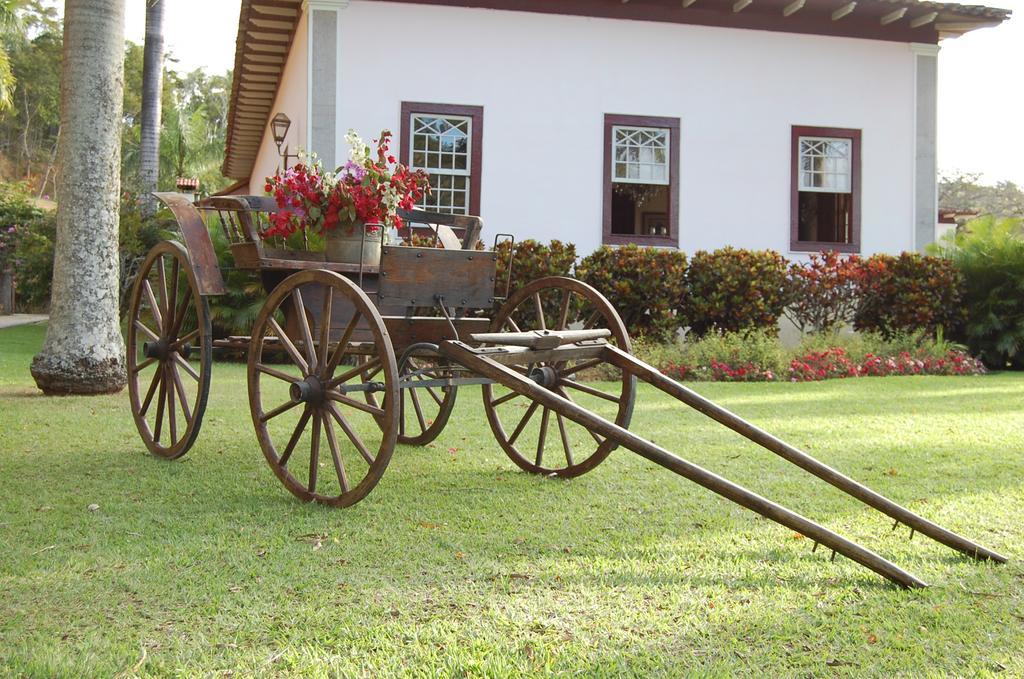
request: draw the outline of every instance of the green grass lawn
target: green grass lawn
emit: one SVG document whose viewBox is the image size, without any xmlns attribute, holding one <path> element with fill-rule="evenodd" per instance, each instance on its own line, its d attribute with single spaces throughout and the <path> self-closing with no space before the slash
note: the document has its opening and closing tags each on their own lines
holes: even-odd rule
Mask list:
<svg viewBox="0 0 1024 679">
<path fill-rule="evenodd" d="M 892 521 L 652 390 L 641 387 L 632 429 L 873 549 L 932 584 L 927 590 L 904 591 L 845 559 L 812 552 L 810 542 L 622 449 L 591 473 L 568 483 L 520 474 L 493 441 L 475 388 L 465 388 L 447 431 L 427 449 L 399 447 L 381 484 L 362 503 L 344 511 L 300 504 L 276 481 L 258 449 L 247 409 L 243 367 L 217 364 L 203 435 L 187 457 L 172 463 L 146 455 L 131 420 L 126 396 L 46 398 L 35 390 L 27 366 L 43 340 L 41 326 L 0 332 L 0 675 L 61 676 L 162 675 L 421 676 L 514 676 L 546 672 L 589 676 L 759 673 L 794 675 L 1024 675 L 1024 376 L 871 378 L 806 384 L 700 384 L 699 391 L 921 514 L 1011 557 L 1005 566 L 973 562 L 926 538 L 889 531 Z"/>
</svg>

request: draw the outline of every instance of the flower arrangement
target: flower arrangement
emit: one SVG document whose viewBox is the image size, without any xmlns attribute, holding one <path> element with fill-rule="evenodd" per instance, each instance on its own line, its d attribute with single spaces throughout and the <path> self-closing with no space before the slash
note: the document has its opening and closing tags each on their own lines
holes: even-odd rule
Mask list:
<svg viewBox="0 0 1024 679">
<path fill-rule="evenodd" d="M 367 234 L 377 235 L 382 227 L 402 228 L 403 221 L 397 214 L 398 209 L 412 209 L 430 190 L 428 174 L 422 170 L 412 170 L 398 162 L 389 151 L 392 135 L 390 131 L 382 130 L 374 151 L 352 129 L 345 137 L 351 149 L 348 162 L 332 172 L 324 169 L 317 158 L 313 157 L 267 179 L 265 190 L 275 198 L 279 211 L 271 216 L 270 226 L 261 234 L 263 238 L 280 237 L 286 238 L 301 230 L 311 230 L 321 234 L 339 230 L 346 235 L 359 235 L 360 225 L 366 225 Z"/>
</svg>

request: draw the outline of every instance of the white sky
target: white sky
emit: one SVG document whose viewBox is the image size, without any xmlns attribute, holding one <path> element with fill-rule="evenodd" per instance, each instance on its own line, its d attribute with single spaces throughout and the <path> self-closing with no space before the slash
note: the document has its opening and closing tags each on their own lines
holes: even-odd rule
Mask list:
<svg viewBox="0 0 1024 679">
<path fill-rule="evenodd" d="M 1024 187 L 1024 0 L 988 0 L 988 4 L 1014 10 L 1015 16 L 997 28 L 982 29 L 956 39 L 943 41 L 939 61 L 938 146 L 940 171 L 960 170 L 984 173 L 984 179 L 989 182 L 1007 179 Z M 178 62 L 174 68 L 187 71 L 201 66 L 213 72 L 222 72 L 233 67 L 240 0 L 164 0 L 167 4 L 165 11 L 165 43 Z M 141 44 L 144 38 L 145 0 L 127 0 L 126 37 Z M 986 0 L 969 0 L 980 4 Z"/>
</svg>

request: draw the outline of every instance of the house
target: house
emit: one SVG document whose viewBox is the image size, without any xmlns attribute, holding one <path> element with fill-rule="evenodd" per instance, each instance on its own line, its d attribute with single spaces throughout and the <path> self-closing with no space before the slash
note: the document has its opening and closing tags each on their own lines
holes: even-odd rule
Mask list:
<svg viewBox="0 0 1024 679">
<path fill-rule="evenodd" d="M 242 0 L 224 174 L 239 180 L 239 192 L 262 192 L 264 179 L 283 164 L 269 124 L 278 113 L 291 120 L 284 145 L 314 151 L 331 168 L 347 160 L 345 132 L 352 128 L 370 140 L 383 128 L 394 130 L 402 161 L 429 170 L 435 187 L 427 209 L 482 215 L 490 233 L 511 232 L 519 238 L 571 240 L 584 255 L 604 243 L 679 247 L 688 252 L 725 246 L 774 249 L 792 256 L 828 248 L 865 254 L 921 249 L 934 239 L 936 208 L 936 94 L 939 41 L 1007 20 L 1009 10 L 910 0 L 346 0 Z"/>
</svg>

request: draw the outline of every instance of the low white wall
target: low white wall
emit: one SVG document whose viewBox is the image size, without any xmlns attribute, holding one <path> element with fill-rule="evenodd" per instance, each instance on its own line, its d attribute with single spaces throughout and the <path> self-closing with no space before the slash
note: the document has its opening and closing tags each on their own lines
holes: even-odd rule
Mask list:
<svg viewBox="0 0 1024 679">
<path fill-rule="evenodd" d="M 485 112 L 481 211 L 489 232 L 505 231 L 526 238 L 573 240 L 584 254 L 600 245 L 602 220 L 603 119 L 605 113 L 679 117 L 681 121 L 679 246 L 687 252 L 726 245 L 773 249 L 789 254 L 791 124 L 862 129 L 862 253 L 893 252 L 913 248 L 913 136 L 914 58 L 907 44 L 757 31 L 503 11 L 354 0 L 340 15 L 339 157 L 345 156 L 343 132 L 352 127 L 369 138 L 386 126 L 398 133 L 401 100 L 484 106 Z"/>
</svg>

